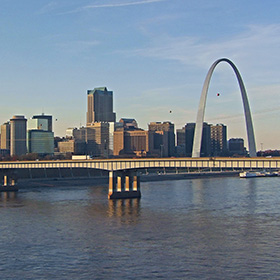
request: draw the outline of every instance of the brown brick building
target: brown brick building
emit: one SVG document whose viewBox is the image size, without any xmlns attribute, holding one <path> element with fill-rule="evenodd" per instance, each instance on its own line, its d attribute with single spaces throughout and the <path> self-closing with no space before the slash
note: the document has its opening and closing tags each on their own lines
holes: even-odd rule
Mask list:
<svg viewBox="0 0 280 280">
<path fill-rule="evenodd" d="M 153 133 L 139 129 L 135 130 L 126 130 L 122 129 L 114 132 L 114 156 L 120 156 L 118 155 L 125 156 L 146 156 L 150 154 L 152 154 L 153 138 Z"/>
</svg>

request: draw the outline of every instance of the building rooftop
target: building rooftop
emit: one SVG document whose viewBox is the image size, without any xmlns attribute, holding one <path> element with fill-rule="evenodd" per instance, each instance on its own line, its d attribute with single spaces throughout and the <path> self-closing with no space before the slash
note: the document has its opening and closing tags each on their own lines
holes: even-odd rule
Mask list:
<svg viewBox="0 0 280 280">
<path fill-rule="evenodd" d="M 21 115 L 16 115 L 12 117 L 11 120 L 21 120 L 25 119 L 25 117 Z"/>
<path fill-rule="evenodd" d="M 107 87 L 98 87 L 96 88 L 92 89 L 94 90 L 88 90 L 87 93 L 90 94 L 94 94 L 96 92 L 108 92 Z"/>
</svg>

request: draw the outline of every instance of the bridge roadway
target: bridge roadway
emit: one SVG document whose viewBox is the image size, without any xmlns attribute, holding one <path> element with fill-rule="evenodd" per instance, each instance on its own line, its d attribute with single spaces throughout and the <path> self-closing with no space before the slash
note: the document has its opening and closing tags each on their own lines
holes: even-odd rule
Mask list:
<svg viewBox="0 0 280 280">
<path fill-rule="evenodd" d="M 221 157 L 199 158 L 191 158 L 148 158 L 126 159 L 105 159 L 83 160 L 67 160 L 45 161 L 24 161 L 4 162 L 0 162 L 0 171 L 3 169 L 31 169 L 68 168 L 87 168 L 111 171 L 131 170 L 132 169 L 137 170 L 151 168 L 189 168 L 198 169 L 205 168 L 230 169 L 234 170 L 243 169 L 266 169 L 271 168 L 276 169 L 280 168 L 280 157 L 265 158 L 261 157 L 253 158 L 237 158 Z"/>
<path fill-rule="evenodd" d="M 138 171 L 148 169 L 172 169 L 181 172 L 196 170 L 211 171 L 222 171 L 252 169 L 271 169 L 275 170 L 280 169 L 280 157 L 276 158 L 221 158 L 211 157 L 209 158 L 158 158 L 124 159 L 106 159 L 84 160 L 68 160 L 46 161 L 27 161 L 5 162 L 0 162 L 0 191 L 13 191 L 18 177 L 17 170 L 26 169 L 30 171 L 34 169 L 42 169 L 46 171 L 48 169 L 73 169 L 77 168 L 84 169 L 92 169 L 109 171 L 109 186 L 108 199 L 131 198 L 141 198 L 140 187 L 140 176 Z"/>
</svg>

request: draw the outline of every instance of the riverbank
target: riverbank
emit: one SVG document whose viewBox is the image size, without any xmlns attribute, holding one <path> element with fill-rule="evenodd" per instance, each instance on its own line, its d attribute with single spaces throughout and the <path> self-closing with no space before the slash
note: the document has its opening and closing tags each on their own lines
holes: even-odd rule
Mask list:
<svg viewBox="0 0 280 280">
<path fill-rule="evenodd" d="M 78 177 L 56 178 L 46 178 L 24 179 L 19 179 L 17 186 L 20 188 L 31 188 L 40 186 L 41 187 L 46 187 L 67 186 L 71 185 L 72 186 L 81 186 L 108 185 L 108 177 L 102 176 L 96 176 L 94 177 Z M 179 174 L 173 173 L 165 173 L 167 174 L 162 173 L 156 174 L 157 173 L 147 174 L 142 174 L 140 177 L 141 182 L 164 181 L 180 180 L 193 179 L 205 178 L 214 177 L 227 177 L 238 176 L 239 172 L 237 171 L 229 171 L 227 172 L 200 172 L 178 173 Z"/>
</svg>

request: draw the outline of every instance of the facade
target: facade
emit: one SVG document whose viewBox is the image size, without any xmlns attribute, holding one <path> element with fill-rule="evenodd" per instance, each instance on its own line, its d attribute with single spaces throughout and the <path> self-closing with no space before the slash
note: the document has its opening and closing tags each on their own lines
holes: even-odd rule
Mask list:
<svg viewBox="0 0 280 280">
<path fill-rule="evenodd" d="M 65 141 L 58 142 L 58 149 L 59 153 L 67 154 L 68 153 L 75 154 L 75 141 L 70 139 L 69 139 Z"/>
<path fill-rule="evenodd" d="M 193 141 L 194 137 L 195 123 L 187 123 L 185 127 L 185 150 L 186 156 L 191 157 L 192 155 Z"/>
<path fill-rule="evenodd" d="M 93 90 L 88 90 L 87 93 L 87 126 L 95 122 L 115 122 L 116 117 L 114 112 L 113 111 L 113 93 L 112 91 L 108 91 L 106 87 L 99 87 L 101 88 L 96 88 Z"/>
<path fill-rule="evenodd" d="M 53 131 L 48 130 L 52 128 L 50 120 L 51 120 L 51 116 L 47 116 L 43 115 L 39 118 L 41 116 L 36 116 L 31 119 L 27 120 L 27 152 L 30 153 L 36 153 L 42 155 L 53 154 L 54 152 L 54 135 Z"/>
<path fill-rule="evenodd" d="M 211 155 L 214 156 L 222 156 L 226 154 L 227 148 L 227 128 L 225 125 L 221 124 L 216 124 L 218 125 L 211 125 Z"/>
<path fill-rule="evenodd" d="M 109 123 L 101 122 L 95 122 L 97 123 L 92 123 L 91 126 L 87 126 L 86 129 L 86 135 L 87 151 L 87 155 L 89 155 L 95 157 L 103 157 L 108 158 L 109 156 Z"/>
<path fill-rule="evenodd" d="M 209 124 L 204 122 L 203 125 L 202 140 L 201 147 L 201 151 L 200 156 L 205 157 L 210 156 L 211 152 L 211 137 L 210 126 Z M 186 156 L 191 157 L 192 155 L 193 144 L 194 138 L 195 126 L 197 125 L 194 123 L 187 123 L 185 127 L 186 135 L 185 133 L 186 147 Z"/>
<path fill-rule="evenodd" d="M 244 139 L 240 138 L 230 138 L 228 142 L 228 149 L 230 154 L 232 155 L 236 154 L 237 155 L 244 155 L 246 154 L 246 150 L 244 146 Z"/>
<path fill-rule="evenodd" d="M 52 124 L 52 117 L 51 115 L 47 115 L 43 114 L 41 115 L 37 115 L 33 116 L 33 119 L 38 119 L 42 120 L 43 119 L 47 121 L 47 131 L 53 131 Z"/>
<path fill-rule="evenodd" d="M 149 132 L 153 132 L 154 136 L 153 151 L 157 153 L 160 157 L 170 157 L 175 155 L 175 141 L 174 126 L 175 125 L 170 122 L 151 122 L 148 126 L 148 128 Z"/>
<path fill-rule="evenodd" d="M 67 153 L 79 155 L 85 154 L 86 149 L 85 144 L 85 142 L 77 141 L 76 141 L 73 139 L 68 139 L 65 141 L 58 142 L 58 150 L 60 153 L 67 154 Z"/>
<path fill-rule="evenodd" d="M 28 119 L 27 122 L 27 131 L 30 130 L 37 130 L 48 131 L 48 121 L 45 119 Z"/>
<path fill-rule="evenodd" d="M 137 129 L 138 129 L 138 125 L 136 120 L 131 118 L 121 118 L 119 121 L 119 123 L 123 124 L 123 126 L 126 130 Z"/>
<path fill-rule="evenodd" d="M 27 135 L 27 152 L 30 153 L 34 153 L 42 155 L 51 154 L 55 153 L 54 152 L 54 133 L 46 130 L 47 131 L 41 130 L 28 130 Z"/>
<path fill-rule="evenodd" d="M 125 148 L 124 140 L 125 140 L 124 136 L 125 130 L 123 129 L 121 129 L 114 132 L 113 143 L 113 155 L 115 156 L 124 155 L 126 153 Z"/>
<path fill-rule="evenodd" d="M 124 123 L 120 122 L 111 122 L 107 123 L 109 124 L 109 157 L 112 156 L 113 156 L 114 152 L 114 133 L 116 130 L 123 129 L 124 125 Z"/>
<path fill-rule="evenodd" d="M 27 121 L 24 116 L 13 116 L 10 120 L 10 137 L 11 141 L 10 144 L 10 155 L 12 156 L 16 155 L 17 156 L 25 155 L 27 151 L 26 138 L 26 131 L 27 131 L 26 127 L 26 123 Z"/>
<path fill-rule="evenodd" d="M 186 134 L 185 127 L 181 128 L 183 129 L 177 129 L 176 132 L 176 140 L 177 138 L 176 144 L 177 142 L 176 149 L 176 156 L 186 156 Z"/>
<path fill-rule="evenodd" d="M 10 124 L 11 123 L 7 122 L 2 125 L 1 126 L 1 149 L 4 150 L 10 150 Z"/>
<path fill-rule="evenodd" d="M 177 142 L 177 146 L 185 146 L 185 140 L 186 142 L 185 135 L 185 127 L 181 128 L 183 129 L 177 129 L 176 132 Z"/>
<path fill-rule="evenodd" d="M 146 155 L 151 153 L 152 149 L 153 140 L 152 133 L 140 129 L 134 130 L 128 130 L 122 129 L 114 132 L 114 155 L 117 156 L 121 155 L 124 156 L 146 156 Z"/>
<path fill-rule="evenodd" d="M 87 131 L 86 127 L 82 127 L 78 129 L 76 128 L 75 127 L 72 131 L 72 136 L 75 141 L 86 142 L 86 139 Z"/>
</svg>

